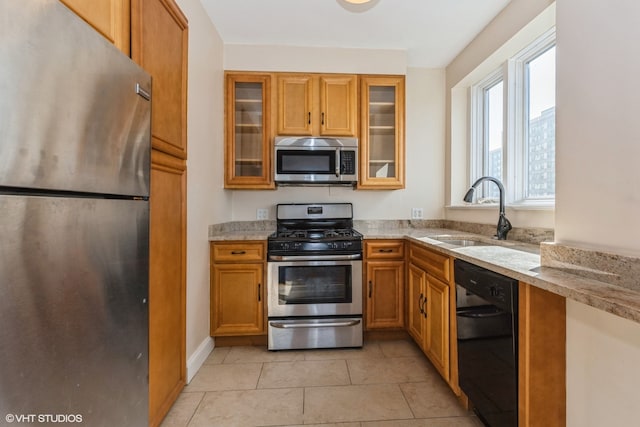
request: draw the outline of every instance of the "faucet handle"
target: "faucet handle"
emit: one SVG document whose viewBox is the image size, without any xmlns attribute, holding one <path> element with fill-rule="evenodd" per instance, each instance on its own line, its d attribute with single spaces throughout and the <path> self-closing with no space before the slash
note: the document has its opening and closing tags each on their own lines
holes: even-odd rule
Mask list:
<svg viewBox="0 0 640 427">
<path fill-rule="evenodd" d="M 510 222 L 506 217 L 504 214 L 500 214 L 497 226 L 497 232 L 496 236 L 498 240 L 506 240 L 507 236 L 507 234 L 512 228 L 512 226 Z"/>
</svg>

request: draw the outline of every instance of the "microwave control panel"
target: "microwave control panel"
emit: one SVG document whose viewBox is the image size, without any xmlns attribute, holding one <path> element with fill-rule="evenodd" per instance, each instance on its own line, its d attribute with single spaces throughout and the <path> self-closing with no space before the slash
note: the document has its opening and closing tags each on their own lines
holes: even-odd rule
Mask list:
<svg viewBox="0 0 640 427">
<path fill-rule="evenodd" d="M 348 151 L 344 150 L 346 151 L 341 151 L 340 155 L 341 163 L 341 174 L 346 175 L 354 175 L 356 172 L 356 166 L 355 151 Z"/>
</svg>

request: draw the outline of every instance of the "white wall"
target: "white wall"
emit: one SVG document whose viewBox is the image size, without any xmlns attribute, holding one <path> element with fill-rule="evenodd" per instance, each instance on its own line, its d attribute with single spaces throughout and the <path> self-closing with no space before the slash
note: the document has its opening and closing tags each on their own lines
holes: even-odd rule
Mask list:
<svg viewBox="0 0 640 427">
<path fill-rule="evenodd" d="M 614 0 L 606 2 L 585 2 L 576 0 L 558 2 L 557 125 L 557 164 L 556 187 L 559 200 L 557 204 L 557 241 L 640 256 L 640 228 L 638 224 L 640 213 L 640 100 L 637 88 L 640 74 L 640 57 L 636 46 L 640 36 L 640 2 L 633 0 Z"/>
<path fill-rule="evenodd" d="M 178 0 L 179 6 L 189 20 L 188 99 L 188 113 L 187 210 L 187 296 L 186 330 L 187 376 L 191 378 L 212 346 L 212 341 L 209 335 L 209 257 L 208 226 L 213 223 L 231 220 L 229 207 L 231 203 L 229 195 L 223 191 L 223 96 L 222 41 L 198 0 Z"/>
<path fill-rule="evenodd" d="M 380 49 L 364 49 L 282 46 L 226 44 L 224 55 L 224 66 L 226 70 L 259 71 L 304 72 L 332 73 L 375 74 L 404 74 L 407 67 L 407 61 L 406 52 L 402 50 Z"/>
<path fill-rule="evenodd" d="M 556 193 L 556 240 L 563 243 L 639 256 L 640 252 L 640 170 L 637 163 L 640 158 L 640 104 L 636 88 L 640 69 L 640 60 L 635 45 L 640 36 L 640 4 L 635 0 L 613 0 L 606 2 L 585 2 L 581 0 L 562 0 L 557 3 L 557 58 Z M 622 426 L 638 425 L 637 413 L 640 402 L 637 386 L 640 382 L 640 325 L 576 303 L 568 303 L 567 308 L 567 376 L 568 398 L 567 425 L 571 427 Z"/>
<path fill-rule="evenodd" d="M 640 324 L 616 316 L 577 302 L 567 301 L 567 427 L 638 426 L 638 409 L 640 405 L 640 394 L 637 389 L 640 382 L 640 370 L 637 365 L 640 360 Z"/>
<path fill-rule="evenodd" d="M 423 207 L 425 219 L 442 219 L 444 162 L 444 70 L 413 68 L 406 68 L 406 52 L 394 50 L 343 49 L 264 46 L 225 45 L 225 55 L 224 68 L 230 70 L 357 73 L 362 74 L 406 74 L 406 188 L 402 190 L 369 191 L 335 187 L 281 187 L 274 191 L 233 191 L 233 220 L 256 220 L 256 208 L 269 208 L 270 218 L 274 218 L 276 203 L 305 202 L 353 202 L 355 219 L 409 219 L 412 207 Z"/>
</svg>

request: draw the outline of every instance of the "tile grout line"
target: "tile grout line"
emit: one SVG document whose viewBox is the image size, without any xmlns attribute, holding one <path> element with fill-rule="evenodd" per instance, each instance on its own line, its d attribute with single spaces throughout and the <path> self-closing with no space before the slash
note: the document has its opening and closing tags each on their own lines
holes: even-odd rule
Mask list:
<svg viewBox="0 0 640 427">
<path fill-rule="evenodd" d="M 345 359 L 344 360 L 346 366 L 347 372 L 347 373 L 349 380 L 349 385 L 355 385 L 353 382 L 351 371 L 349 364 L 349 360 Z"/>
<path fill-rule="evenodd" d="M 264 367 L 266 362 L 261 362 L 261 366 L 260 371 L 257 377 L 256 384 L 254 390 L 258 390 L 258 386 L 260 382 L 260 380 L 262 376 L 264 371 Z"/>
<path fill-rule="evenodd" d="M 189 425 L 193 419 L 196 413 L 202 404 L 207 393 L 208 392 L 203 392 L 202 396 L 200 399 L 193 412 L 188 419 L 186 425 L 185 423 L 185 427 L 189 427 Z"/>
</svg>

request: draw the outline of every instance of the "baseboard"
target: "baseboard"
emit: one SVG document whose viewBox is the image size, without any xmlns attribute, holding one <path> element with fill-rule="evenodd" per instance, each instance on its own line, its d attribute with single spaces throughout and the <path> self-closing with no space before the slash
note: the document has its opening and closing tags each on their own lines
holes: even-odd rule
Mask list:
<svg viewBox="0 0 640 427">
<path fill-rule="evenodd" d="M 214 349 L 214 341 L 212 337 L 207 337 L 198 347 L 194 353 L 189 358 L 187 362 L 187 385 L 191 381 L 201 367 L 204 363 L 209 355 Z"/>
</svg>

